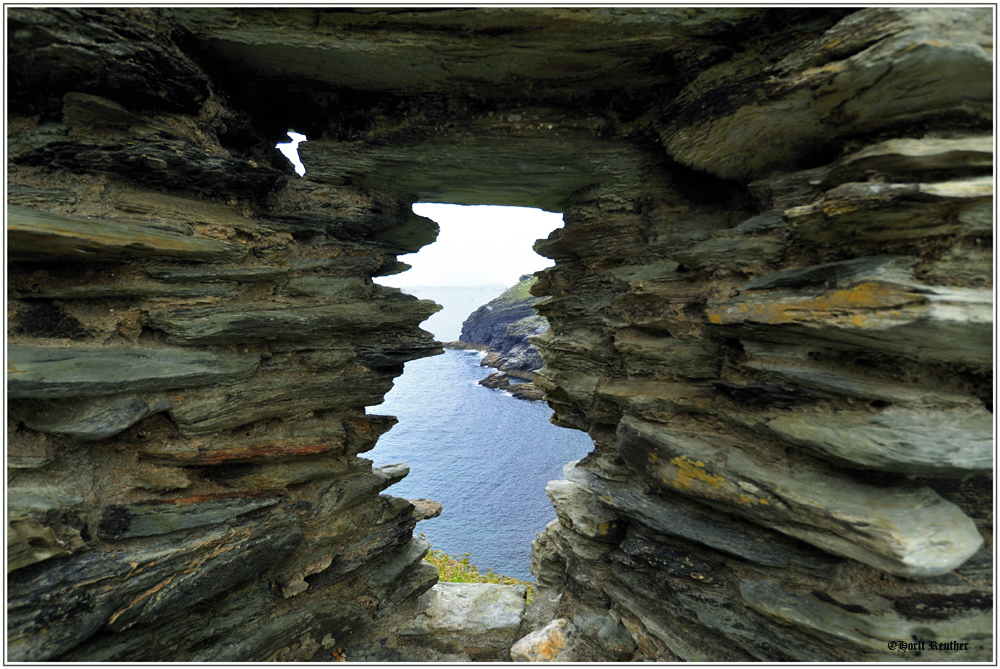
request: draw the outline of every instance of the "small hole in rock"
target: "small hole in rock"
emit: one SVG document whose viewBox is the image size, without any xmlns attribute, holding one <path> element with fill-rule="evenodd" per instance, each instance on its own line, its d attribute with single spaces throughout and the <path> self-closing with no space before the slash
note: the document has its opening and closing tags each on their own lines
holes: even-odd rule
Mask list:
<svg viewBox="0 0 1000 669">
<path fill-rule="evenodd" d="M 297 147 L 302 142 L 307 141 L 307 136 L 290 130 L 287 134 L 291 140 L 290 142 L 276 144 L 275 147 L 294 165 L 296 173 L 300 176 L 304 176 L 306 170 L 299 157 Z"/>
</svg>

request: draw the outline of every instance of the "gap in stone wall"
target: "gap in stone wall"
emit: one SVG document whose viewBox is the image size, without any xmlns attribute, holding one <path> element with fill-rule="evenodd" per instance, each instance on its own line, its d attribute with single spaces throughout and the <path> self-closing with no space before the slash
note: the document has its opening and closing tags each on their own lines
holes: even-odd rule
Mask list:
<svg viewBox="0 0 1000 669">
<path fill-rule="evenodd" d="M 523 580 L 534 580 L 529 571 L 531 541 L 555 515 L 544 490 L 549 481 L 561 478 L 563 465 L 586 454 L 592 447 L 587 435 L 550 424 L 551 409 L 543 402 L 518 399 L 542 392 L 526 381 L 541 364 L 541 357 L 527 339 L 548 324 L 530 305 L 538 299 L 528 293 L 534 272 L 552 264 L 531 251 L 532 243 L 562 225 L 560 214 L 530 208 L 420 203 L 413 205 L 414 213 L 434 219 L 441 227 L 438 241 L 403 259 L 414 266 L 406 272 L 377 280 L 445 307 L 422 325 L 441 341 L 452 342 L 463 332 L 463 345 L 487 350 L 449 348 L 444 355 L 409 362 L 378 412 L 396 415 L 400 422 L 380 440 L 370 455 L 379 466 L 403 460 L 411 472 L 389 492 L 402 497 L 429 497 L 444 504 L 442 515 L 421 528 L 434 547 L 458 558 L 467 553 L 484 574 L 489 569 Z"/>
</svg>

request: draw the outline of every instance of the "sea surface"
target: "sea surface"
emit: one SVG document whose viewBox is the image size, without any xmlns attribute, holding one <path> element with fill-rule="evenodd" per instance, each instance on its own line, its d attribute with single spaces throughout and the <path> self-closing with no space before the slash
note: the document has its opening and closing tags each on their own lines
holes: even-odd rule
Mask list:
<svg viewBox="0 0 1000 669">
<path fill-rule="evenodd" d="M 467 553 L 482 573 L 491 567 L 496 573 L 533 581 L 529 570 L 531 541 L 556 515 L 543 490 L 549 480 L 560 479 L 563 465 L 586 455 L 593 447 L 587 434 L 550 424 L 551 410 L 545 402 L 520 401 L 506 392 L 484 388 L 476 383 L 494 370 L 479 366 L 480 352 L 447 350 L 444 354 L 408 362 L 383 404 L 368 408 L 370 413 L 396 416 L 400 422 L 381 438 L 375 448 L 362 456 L 372 459 L 377 467 L 404 461 L 410 466 L 410 475 L 385 491 L 397 497 L 433 499 L 443 504 L 442 515 L 419 523 L 415 532 L 424 534 L 435 548 L 460 557 Z M 503 288 L 470 307 L 458 321 L 458 327 L 466 315 L 502 292 Z M 449 339 L 434 331 L 439 340 L 457 339 L 457 332 Z"/>
<path fill-rule="evenodd" d="M 509 286 L 499 285 L 459 286 L 425 286 L 400 288 L 405 292 L 419 298 L 432 300 L 444 307 L 421 324 L 421 328 L 430 332 L 441 342 L 458 341 L 461 331 L 462 323 L 477 309 L 503 293 Z"/>
</svg>

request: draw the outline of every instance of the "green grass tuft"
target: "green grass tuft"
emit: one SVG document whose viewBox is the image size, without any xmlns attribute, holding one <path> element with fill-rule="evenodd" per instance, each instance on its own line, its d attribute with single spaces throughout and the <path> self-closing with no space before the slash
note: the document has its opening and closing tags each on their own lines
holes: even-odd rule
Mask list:
<svg viewBox="0 0 1000 669">
<path fill-rule="evenodd" d="M 474 583 L 488 583 L 504 585 L 514 585 L 519 584 L 527 586 L 527 603 L 530 604 L 533 598 L 535 583 L 521 580 L 495 573 L 489 568 L 486 573 L 481 573 L 477 565 L 470 563 L 470 553 L 465 553 L 463 557 L 451 556 L 438 549 L 431 549 L 423 559 L 435 566 L 438 570 L 440 581 L 445 582 Z"/>
</svg>

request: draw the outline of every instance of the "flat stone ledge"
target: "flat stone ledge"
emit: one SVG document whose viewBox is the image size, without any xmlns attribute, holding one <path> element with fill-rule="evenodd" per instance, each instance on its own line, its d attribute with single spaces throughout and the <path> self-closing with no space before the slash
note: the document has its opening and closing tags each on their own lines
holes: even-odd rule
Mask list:
<svg viewBox="0 0 1000 669">
<path fill-rule="evenodd" d="M 141 258 L 169 258 L 193 261 L 230 261 L 239 259 L 247 253 L 246 249 L 227 242 L 194 235 L 181 235 L 135 221 L 125 222 L 81 218 L 40 211 L 8 204 L 8 261 L 58 261 L 67 260 L 97 262 Z"/>
<path fill-rule="evenodd" d="M 130 391 L 153 391 L 239 381 L 248 377 L 255 371 L 259 358 L 255 355 L 244 356 L 222 355 L 203 351 L 173 350 L 128 350 L 108 348 L 63 348 L 32 346 L 9 346 L 7 362 L 8 398 L 53 398 L 115 394 Z"/>
<path fill-rule="evenodd" d="M 526 605 L 526 587 L 522 585 L 506 585 L 463 583 L 439 583 L 418 599 L 421 612 L 408 624 L 398 631 L 400 641 L 413 651 L 413 660 L 432 661 L 445 655 L 450 658 L 459 657 L 464 661 L 509 661 L 511 648 L 521 625 Z"/>
</svg>

